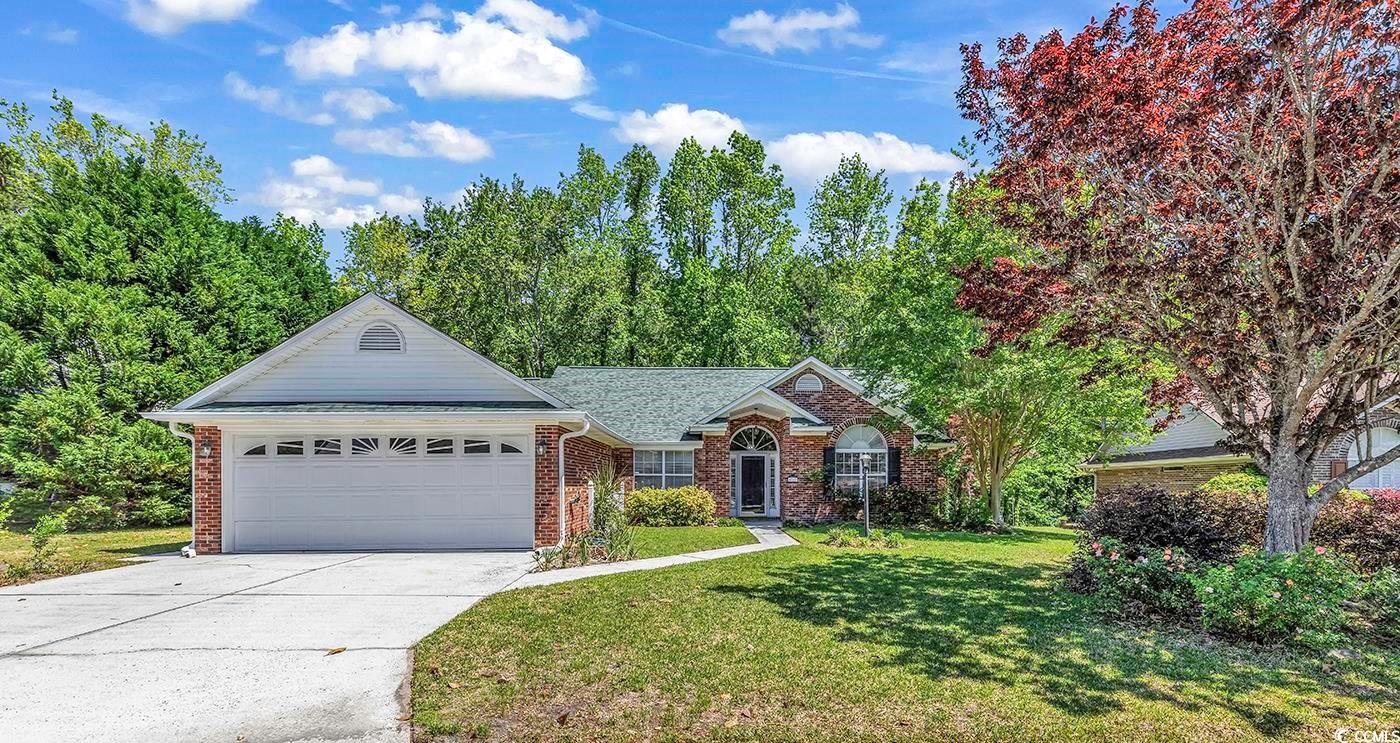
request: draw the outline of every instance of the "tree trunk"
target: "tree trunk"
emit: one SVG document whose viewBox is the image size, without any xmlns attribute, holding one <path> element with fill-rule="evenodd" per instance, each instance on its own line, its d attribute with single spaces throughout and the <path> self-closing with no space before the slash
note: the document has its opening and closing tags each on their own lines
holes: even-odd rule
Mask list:
<svg viewBox="0 0 1400 743">
<path fill-rule="evenodd" d="M 1005 523 L 1002 506 L 1002 482 L 1003 478 L 999 470 L 995 470 L 991 473 L 989 485 L 989 506 L 993 526 L 999 530 L 1005 528 Z"/>
<path fill-rule="evenodd" d="M 1308 486 L 1310 479 L 1310 463 L 1283 452 L 1276 451 L 1270 465 L 1268 476 L 1267 502 L 1268 506 L 1263 548 L 1270 554 L 1294 553 L 1303 549 L 1310 537 L 1313 524 L 1316 515 L 1308 500 Z"/>
</svg>

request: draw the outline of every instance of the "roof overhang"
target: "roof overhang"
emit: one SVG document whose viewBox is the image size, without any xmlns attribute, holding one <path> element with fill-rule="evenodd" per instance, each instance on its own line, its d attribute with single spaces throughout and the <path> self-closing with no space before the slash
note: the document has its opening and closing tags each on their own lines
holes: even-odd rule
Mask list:
<svg viewBox="0 0 1400 743">
<path fill-rule="evenodd" d="M 1168 466 L 1248 463 L 1254 461 L 1249 455 L 1235 454 L 1226 454 L 1201 457 L 1182 457 L 1146 460 L 1136 460 L 1116 462 L 1082 463 L 1079 467 L 1081 471 L 1092 472 L 1108 470 L 1121 470 Z"/>
<path fill-rule="evenodd" d="M 766 382 L 763 387 L 773 388 L 792 378 L 805 372 L 814 371 L 829 379 L 853 394 L 872 403 L 888 414 L 914 427 L 915 423 L 912 417 L 900 407 L 883 403 L 871 396 L 863 385 L 849 375 L 812 356 L 810 356 L 791 367 L 781 372 Z"/>
<path fill-rule="evenodd" d="M 755 414 L 772 419 L 793 418 L 798 417 L 820 422 L 820 417 L 781 396 L 765 385 L 761 385 L 750 390 L 736 399 L 700 418 L 701 423 L 690 430 L 706 430 L 714 424 L 707 423 L 717 418 L 733 418 Z"/>
</svg>

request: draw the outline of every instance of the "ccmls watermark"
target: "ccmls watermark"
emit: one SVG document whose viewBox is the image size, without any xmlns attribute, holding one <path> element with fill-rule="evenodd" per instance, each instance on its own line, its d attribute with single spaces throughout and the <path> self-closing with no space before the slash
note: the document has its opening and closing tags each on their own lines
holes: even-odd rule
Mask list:
<svg viewBox="0 0 1400 743">
<path fill-rule="evenodd" d="M 1342 727 L 1335 730 L 1333 736 L 1338 743 L 1400 743 L 1400 727 L 1385 729 L 1373 729 Z"/>
</svg>

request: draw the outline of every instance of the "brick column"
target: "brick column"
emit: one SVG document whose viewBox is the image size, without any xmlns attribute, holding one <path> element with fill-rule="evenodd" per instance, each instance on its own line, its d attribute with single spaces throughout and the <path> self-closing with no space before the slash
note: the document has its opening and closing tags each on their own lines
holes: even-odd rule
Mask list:
<svg viewBox="0 0 1400 743">
<path fill-rule="evenodd" d="M 535 445 L 544 444 L 543 453 L 536 453 L 535 472 L 535 500 L 534 504 L 535 530 L 534 547 L 538 548 L 556 545 L 560 540 L 558 524 L 559 517 L 558 504 L 558 469 L 559 439 L 565 429 L 556 425 L 536 425 L 535 430 Z"/>
<path fill-rule="evenodd" d="M 696 475 L 696 484 L 713 494 L 715 504 L 716 517 L 728 517 L 733 515 L 733 502 L 730 487 L 729 437 L 724 434 L 707 434 L 703 436 L 703 446 L 695 451 L 694 467 Z"/>
<path fill-rule="evenodd" d="M 218 554 L 222 552 L 222 467 L 221 430 L 216 426 L 196 426 L 194 430 L 195 448 L 192 506 L 195 529 L 194 544 L 197 554 Z M 209 454 L 203 455 L 201 451 L 207 447 Z"/>
</svg>

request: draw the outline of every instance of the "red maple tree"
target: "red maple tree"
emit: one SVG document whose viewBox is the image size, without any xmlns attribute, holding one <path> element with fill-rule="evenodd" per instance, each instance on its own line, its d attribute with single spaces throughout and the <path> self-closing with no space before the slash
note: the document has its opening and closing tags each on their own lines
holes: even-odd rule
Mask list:
<svg viewBox="0 0 1400 743">
<path fill-rule="evenodd" d="M 1270 478 L 1266 548 L 1272 552 L 1297 551 L 1307 541 L 1318 510 L 1349 482 L 1400 457 L 1400 450 L 1369 452 L 1369 411 L 1400 392 L 1400 86 L 1400 6 L 1394 1 L 1201 0 L 1163 23 L 1152 3 L 1115 7 L 1102 22 L 1092 21 L 1069 41 L 1055 30 L 1032 45 L 1023 34 L 1000 42 L 995 63 L 984 63 L 979 45 L 967 46 L 959 105 L 997 157 L 989 178 L 999 190 L 998 217 L 1041 249 L 1034 266 L 1004 262 L 968 269 L 962 302 L 990 319 L 993 338 L 1013 338 L 1052 312 L 1073 315 L 1078 342 L 1113 336 L 1175 363 L 1222 421 L 1232 446 L 1251 455 Z M 1362 436 L 1361 460 L 1309 495 L 1316 463 L 1327 445 L 1345 434 Z"/>
</svg>

